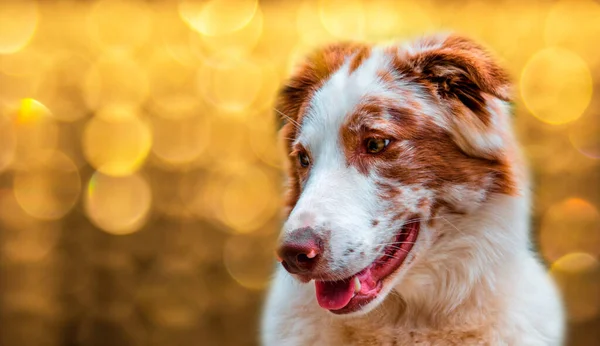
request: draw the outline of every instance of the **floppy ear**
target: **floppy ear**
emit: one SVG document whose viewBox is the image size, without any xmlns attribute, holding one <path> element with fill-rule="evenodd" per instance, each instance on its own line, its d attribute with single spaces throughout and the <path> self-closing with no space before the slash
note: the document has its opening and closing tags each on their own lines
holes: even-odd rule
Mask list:
<svg viewBox="0 0 600 346">
<path fill-rule="evenodd" d="M 445 38 L 429 38 L 415 44 L 410 50 L 407 61 L 414 77 L 432 92 L 446 112 L 447 121 L 451 135 L 462 150 L 469 155 L 490 159 L 498 158 L 499 151 L 502 147 L 508 124 L 508 104 L 511 100 L 510 81 L 507 74 L 482 47 L 470 40 L 456 35 L 452 35 Z"/>
</svg>

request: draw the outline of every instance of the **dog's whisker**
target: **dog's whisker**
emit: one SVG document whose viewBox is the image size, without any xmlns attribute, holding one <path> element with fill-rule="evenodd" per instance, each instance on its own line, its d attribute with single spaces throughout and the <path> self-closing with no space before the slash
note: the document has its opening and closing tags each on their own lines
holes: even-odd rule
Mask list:
<svg viewBox="0 0 600 346">
<path fill-rule="evenodd" d="M 280 111 L 276 108 L 273 108 L 276 112 L 290 121 L 296 128 L 300 128 L 300 124 L 295 120 L 291 117 Z"/>
</svg>

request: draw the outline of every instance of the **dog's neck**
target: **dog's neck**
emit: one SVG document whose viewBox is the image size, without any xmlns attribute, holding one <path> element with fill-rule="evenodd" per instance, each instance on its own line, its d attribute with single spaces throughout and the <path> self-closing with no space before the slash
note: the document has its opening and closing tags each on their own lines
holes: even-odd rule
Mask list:
<svg viewBox="0 0 600 346">
<path fill-rule="evenodd" d="M 439 233 L 445 239 L 435 241 L 421 259 L 418 254 L 407 275 L 379 308 L 364 317 L 368 322 L 401 324 L 413 328 L 443 328 L 455 330 L 472 328 L 476 325 L 492 323 L 490 311 L 494 311 L 495 307 L 488 305 L 492 302 L 502 305 L 504 300 L 497 298 L 505 296 L 512 283 L 505 279 L 508 273 L 519 269 L 518 262 L 525 256 L 529 256 L 528 223 L 529 206 L 527 193 L 518 197 L 492 196 L 477 212 L 467 215 L 447 216 L 437 225 Z"/>
</svg>

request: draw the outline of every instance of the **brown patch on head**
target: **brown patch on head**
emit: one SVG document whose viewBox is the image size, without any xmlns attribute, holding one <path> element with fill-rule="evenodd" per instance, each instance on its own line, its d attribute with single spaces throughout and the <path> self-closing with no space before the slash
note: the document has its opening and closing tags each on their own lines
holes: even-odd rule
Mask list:
<svg viewBox="0 0 600 346">
<path fill-rule="evenodd" d="M 362 173 L 366 175 L 377 162 L 396 160 L 395 152 L 387 148 L 377 154 L 371 154 L 366 151 L 365 141 L 370 138 L 390 139 L 389 147 L 398 145 L 397 140 L 402 139 L 410 139 L 418 135 L 422 135 L 419 123 L 426 121 L 415 116 L 419 108 L 412 109 L 401 106 L 395 99 L 383 97 L 369 96 L 357 105 L 355 109 L 345 121 L 340 130 L 340 136 L 348 165 L 353 165 Z"/>
<path fill-rule="evenodd" d="M 463 37 L 453 35 L 444 39 L 438 38 L 429 38 L 415 44 L 422 50 L 410 56 L 405 52 L 395 52 L 392 64 L 395 70 L 415 81 L 420 83 L 442 100 L 446 102 L 450 101 L 452 107 L 459 108 L 454 115 L 459 116 L 464 113 L 461 108 L 465 107 L 470 110 L 487 126 L 490 122 L 490 117 L 486 107 L 484 94 L 489 94 L 505 101 L 510 101 L 510 81 L 507 74 L 496 64 L 483 47 L 474 42 Z"/>
<path fill-rule="evenodd" d="M 397 212 L 403 208 L 395 202 L 403 200 L 394 184 L 421 186 L 433 192 L 435 197 L 415 204 L 415 208 L 428 209 L 434 214 L 442 210 L 454 213 L 462 213 L 462 209 L 451 202 L 455 198 L 452 194 L 457 188 L 486 197 L 489 193 L 516 194 L 516 186 L 507 151 L 497 153 L 493 156 L 477 155 L 467 150 L 456 141 L 454 128 L 445 128 L 434 121 L 435 117 L 447 117 L 446 124 L 476 123 L 477 127 L 492 127 L 490 109 L 504 117 L 503 111 L 488 106 L 492 96 L 501 100 L 509 100 L 509 81 L 505 73 L 496 65 L 482 48 L 468 40 L 450 35 L 446 40 L 430 39 L 421 42 L 421 50 L 410 54 L 397 48 L 386 50 L 387 54 L 393 54 L 391 71 L 379 71 L 379 77 L 397 94 L 399 98 L 366 97 L 346 120 L 340 134 L 348 165 L 353 165 L 364 174 L 376 173 L 381 198 L 392 202 L 397 211 L 391 215 L 394 220 L 405 216 Z M 369 154 L 364 151 L 364 140 L 369 137 L 379 137 L 390 139 L 390 144 L 381 153 Z M 437 114 L 424 114 L 429 109 L 435 109 Z"/>
<path fill-rule="evenodd" d="M 286 152 L 291 153 L 293 149 L 292 145 L 298 133 L 299 127 L 302 123 L 302 118 L 309 101 L 314 93 L 335 71 L 339 69 L 347 58 L 358 51 L 363 60 L 369 51 L 367 45 L 351 43 L 338 43 L 318 50 L 309 56 L 288 81 L 279 93 L 275 107 L 279 116 L 284 124 L 280 132 L 281 138 L 286 145 Z M 288 165 L 288 189 L 286 197 L 286 205 L 289 213 L 298 200 L 300 194 L 301 184 L 295 161 Z M 289 160 L 296 160 L 292 156 Z M 360 64 L 361 60 L 355 63 Z"/>
<path fill-rule="evenodd" d="M 375 219 L 374 218 L 371 222 L 371 225 L 374 227 L 378 225 L 379 224 L 379 220 Z"/>
<path fill-rule="evenodd" d="M 371 51 L 371 47 L 367 46 L 362 46 L 358 51 L 353 57 L 349 65 L 349 72 L 350 74 L 354 72 L 363 62 L 366 59 L 370 56 Z"/>
</svg>

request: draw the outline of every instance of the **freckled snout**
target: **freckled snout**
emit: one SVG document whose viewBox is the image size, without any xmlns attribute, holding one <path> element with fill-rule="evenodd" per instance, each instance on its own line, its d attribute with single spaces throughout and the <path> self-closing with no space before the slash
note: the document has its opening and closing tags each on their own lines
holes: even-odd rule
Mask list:
<svg viewBox="0 0 600 346">
<path fill-rule="evenodd" d="M 287 271 L 292 274 L 310 274 L 316 267 L 318 263 L 322 260 L 323 242 L 321 238 L 317 235 L 313 229 L 309 227 L 305 227 L 293 231 L 283 239 L 281 244 L 277 252 L 282 264 Z"/>
</svg>

